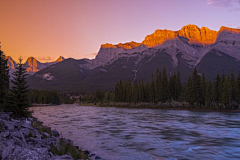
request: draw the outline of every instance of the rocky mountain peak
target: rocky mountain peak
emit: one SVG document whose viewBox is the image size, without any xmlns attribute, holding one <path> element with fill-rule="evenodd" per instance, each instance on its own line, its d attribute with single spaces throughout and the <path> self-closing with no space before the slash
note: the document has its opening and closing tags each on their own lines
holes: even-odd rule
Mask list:
<svg viewBox="0 0 240 160">
<path fill-rule="evenodd" d="M 118 47 L 112 44 L 106 43 L 107 44 L 103 44 L 102 43 L 101 48 L 116 48 Z"/>
<path fill-rule="evenodd" d="M 56 60 L 53 62 L 60 62 L 64 60 L 65 60 L 65 58 L 61 56 Z"/>
<path fill-rule="evenodd" d="M 38 68 L 37 70 L 38 64 L 39 62 L 33 57 L 29 57 L 25 63 L 24 65 L 25 65 L 27 73 L 28 72 L 36 72 L 40 70 Z"/>
<path fill-rule="evenodd" d="M 133 42 L 121 43 L 117 44 L 116 46 L 120 48 L 127 49 L 125 50 L 132 49 L 133 49 L 141 45 L 141 43 L 139 43 L 132 41 Z"/>
<path fill-rule="evenodd" d="M 16 65 L 15 61 L 9 56 L 6 56 L 6 58 L 8 62 L 7 64 L 10 69 L 15 69 Z"/>
<path fill-rule="evenodd" d="M 177 38 L 175 32 L 170 30 L 168 30 L 164 29 L 166 30 L 156 30 L 153 34 L 146 36 L 143 42 L 141 43 L 143 44 L 150 48 L 158 46 L 162 44 L 166 41 L 168 40 L 172 40 Z"/>
<path fill-rule="evenodd" d="M 224 32 L 228 32 L 233 33 L 240 34 L 240 29 L 232 28 L 227 27 L 223 26 L 222 26 L 219 31 L 218 33 Z"/>
<path fill-rule="evenodd" d="M 190 44 L 204 46 L 208 46 L 212 44 L 216 41 L 217 33 L 217 31 L 215 31 L 211 30 L 206 27 L 199 28 L 198 26 L 194 25 L 186 25 L 188 26 L 184 26 L 182 29 L 177 32 L 179 36 L 181 36 L 186 38 L 190 41 L 187 42 Z"/>
</svg>

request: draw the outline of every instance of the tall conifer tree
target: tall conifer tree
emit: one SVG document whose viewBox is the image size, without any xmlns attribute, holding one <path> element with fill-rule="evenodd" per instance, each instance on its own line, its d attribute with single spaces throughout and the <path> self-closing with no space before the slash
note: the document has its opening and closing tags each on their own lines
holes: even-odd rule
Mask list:
<svg viewBox="0 0 240 160">
<path fill-rule="evenodd" d="M 19 61 L 17 64 L 16 70 L 13 74 L 14 76 L 12 81 L 11 81 L 13 85 L 11 89 L 13 100 L 14 98 L 14 105 L 8 108 L 9 109 L 17 115 L 20 116 L 29 116 L 30 112 L 29 113 L 28 109 L 30 106 L 29 95 L 29 91 L 28 86 L 26 80 L 26 70 L 27 69 L 23 68 L 23 65 L 21 57 L 20 56 Z"/>
</svg>

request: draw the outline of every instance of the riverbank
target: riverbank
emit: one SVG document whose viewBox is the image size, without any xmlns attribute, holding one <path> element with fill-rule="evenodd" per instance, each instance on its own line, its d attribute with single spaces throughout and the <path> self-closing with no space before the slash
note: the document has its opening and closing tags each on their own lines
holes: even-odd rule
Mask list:
<svg viewBox="0 0 240 160">
<path fill-rule="evenodd" d="M 136 103 L 118 102 L 112 102 L 108 103 L 103 103 L 97 106 L 108 107 L 114 107 L 129 108 L 133 108 L 138 109 L 136 108 L 145 109 L 143 108 L 150 109 L 159 109 L 178 110 L 185 110 L 194 111 L 213 112 L 240 112 L 240 104 L 236 105 L 233 107 L 227 107 L 223 105 L 220 105 L 212 104 L 209 106 L 200 106 L 202 107 L 191 106 L 189 103 L 185 102 L 175 102 L 157 103 L 150 103 L 146 102 Z"/>
<path fill-rule="evenodd" d="M 71 160 L 76 159 L 91 159 L 88 157 L 89 151 L 81 151 L 78 147 L 74 146 L 72 141 L 61 137 L 58 132 L 48 127 L 42 125 L 42 122 L 40 122 L 35 118 L 26 118 L 16 119 L 11 117 L 10 113 L 0 112 L 0 159 L 34 159 L 39 160 L 37 159 L 46 160 L 44 159 L 54 160 L 58 159 L 60 160 L 67 159 Z"/>
</svg>

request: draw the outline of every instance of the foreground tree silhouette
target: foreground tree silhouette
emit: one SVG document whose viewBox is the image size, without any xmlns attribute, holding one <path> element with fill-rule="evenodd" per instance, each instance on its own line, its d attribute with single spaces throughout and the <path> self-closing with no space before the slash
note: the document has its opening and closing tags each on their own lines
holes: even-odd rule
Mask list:
<svg viewBox="0 0 240 160">
<path fill-rule="evenodd" d="M 12 74 L 14 75 L 12 82 L 11 80 L 13 87 L 12 85 L 11 92 L 11 97 L 13 104 L 12 102 L 10 107 L 9 105 L 9 109 L 13 112 L 14 112 L 16 116 L 25 116 L 23 117 L 29 116 L 31 112 L 28 111 L 29 106 L 30 108 L 29 96 L 28 92 L 29 92 L 28 86 L 26 80 L 26 71 L 24 67 L 23 69 L 23 65 L 21 57 L 19 59 L 19 63 L 17 63 L 16 71 Z"/>
<path fill-rule="evenodd" d="M 6 101 L 6 97 L 9 90 L 9 69 L 7 65 L 7 60 L 4 53 L 1 50 L 1 46 L 0 47 L 0 110 L 4 110 Z M 0 43 L 1 44 L 1 41 Z"/>
</svg>

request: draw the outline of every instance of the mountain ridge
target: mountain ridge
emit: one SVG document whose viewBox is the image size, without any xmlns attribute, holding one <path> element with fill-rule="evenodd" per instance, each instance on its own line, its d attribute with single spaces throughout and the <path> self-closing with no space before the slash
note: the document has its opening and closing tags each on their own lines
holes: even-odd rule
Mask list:
<svg viewBox="0 0 240 160">
<path fill-rule="evenodd" d="M 200 71 L 205 73 L 207 79 L 213 79 L 217 73 L 222 73 L 225 69 L 226 74 L 231 73 L 231 67 L 236 74 L 240 68 L 240 29 L 234 29 L 226 27 L 221 27 L 219 31 L 214 31 L 204 27 L 199 28 L 195 25 L 188 25 L 177 31 L 163 30 L 157 30 L 152 34 L 146 36 L 142 43 L 132 42 L 113 44 L 108 43 L 102 45 L 95 59 L 89 60 L 90 59 L 73 60 L 65 61 L 54 64 L 39 71 L 29 78 L 29 83 L 31 87 L 36 89 L 45 88 L 56 90 L 65 90 L 72 91 L 77 90 L 81 91 L 101 89 L 114 89 L 115 84 L 120 78 L 124 80 L 132 79 L 130 81 L 141 80 L 146 81 L 157 69 L 161 70 L 165 67 L 167 67 L 167 74 L 170 75 L 179 71 L 181 74 L 181 80 L 186 83 L 195 66 Z M 79 77 L 77 81 L 72 77 Z"/>
</svg>

